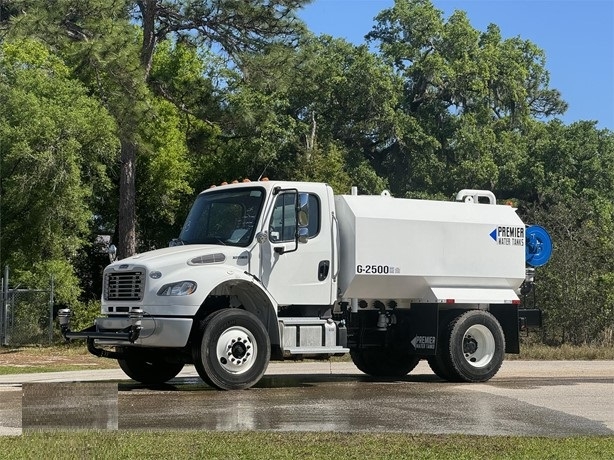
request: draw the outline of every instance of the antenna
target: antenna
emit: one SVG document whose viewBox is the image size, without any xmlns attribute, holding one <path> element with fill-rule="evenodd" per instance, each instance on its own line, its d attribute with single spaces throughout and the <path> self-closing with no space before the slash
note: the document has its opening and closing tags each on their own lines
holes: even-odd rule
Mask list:
<svg viewBox="0 0 614 460">
<path fill-rule="evenodd" d="M 273 160 L 275 158 L 271 158 L 264 168 L 262 172 L 258 178 L 258 181 L 262 180 L 261 179 L 264 175 L 266 171 L 266 170 L 269 166 Z"/>
</svg>

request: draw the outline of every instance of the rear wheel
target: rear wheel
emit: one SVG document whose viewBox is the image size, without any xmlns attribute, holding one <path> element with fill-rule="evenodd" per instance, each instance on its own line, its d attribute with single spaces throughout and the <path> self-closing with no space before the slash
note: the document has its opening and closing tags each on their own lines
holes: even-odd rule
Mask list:
<svg viewBox="0 0 614 460">
<path fill-rule="evenodd" d="M 227 309 L 214 312 L 205 319 L 205 324 L 199 341 L 193 349 L 195 368 L 205 382 L 223 390 L 235 390 L 249 388 L 259 381 L 268 366 L 270 355 L 270 341 L 266 330 L 260 320 L 254 315 L 244 310 L 236 309 Z"/>
<path fill-rule="evenodd" d="M 439 376 L 450 381 L 479 382 L 484 382 L 490 379 L 497 373 L 503 362 L 505 349 L 505 341 L 502 329 L 495 317 L 486 311 L 478 310 L 471 310 L 460 315 L 449 324 L 447 333 L 443 338 L 438 354 L 429 360 L 432 369 Z"/>
<path fill-rule="evenodd" d="M 376 377 L 401 377 L 406 375 L 416 367 L 420 359 L 419 357 L 404 351 L 388 348 L 370 348 L 366 349 L 351 349 L 350 354 L 352 359 L 357 368 L 366 374 Z"/>
<path fill-rule="evenodd" d="M 128 352 L 124 359 L 118 359 L 118 363 L 120 367 L 127 376 L 136 381 L 147 384 L 157 384 L 166 382 L 177 376 L 184 366 L 184 364 L 179 362 L 168 362 L 163 359 L 153 357 L 153 356 L 136 352 Z"/>
<path fill-rule="evenodd" d="M 444 380 L 454 380 L 456 376 L 450 373 L 448 364 L 445 363 L 440 353 L 437 354 L 438 355 L 430 356 L 427 359 L 429 366 L 434 373 L 439 377 Z"/>
</svg>

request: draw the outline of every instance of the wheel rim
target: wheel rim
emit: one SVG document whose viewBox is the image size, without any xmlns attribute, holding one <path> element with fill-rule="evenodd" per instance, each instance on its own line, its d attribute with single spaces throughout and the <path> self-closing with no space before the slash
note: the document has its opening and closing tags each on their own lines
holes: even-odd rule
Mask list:
<svg viewBox="0 0 614 460">
<path fill-rule="evenodd" d="M 485 366 L 490 363 L 493 358 L 496 348 L 495 340 L 491 331 L 485 325 L 472 325 L 465 333 L 463 337 L 463 355 L 468 364 L 476 368 L 480 368 Z"/>
<path fill-rule="evenodd" d="M 218 363 L 227 371 L 234 374 L 240 374 L 248 371 L 254 364 L 257 353 L 256 339 L 251 332 L 245 328 L 236 326 L 228 329 L 221 334 L 217 342 L 216 353 Z"/>
</svg>

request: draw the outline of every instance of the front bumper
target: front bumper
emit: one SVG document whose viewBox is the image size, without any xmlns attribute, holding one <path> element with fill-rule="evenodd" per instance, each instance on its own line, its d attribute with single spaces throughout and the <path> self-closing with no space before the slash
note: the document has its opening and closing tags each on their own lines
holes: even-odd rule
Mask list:
<svg viewBox="0 0 614 460">
<path fill-rule="evenodd" d="M 63 336 L 68 340 L 83 339 L 101 346 L 132 346 L 155 347 L 183 347 L 187 344 L 193 324 L 193 319 L 184 317 L 165 317 L 145 316 L 140 310 L 132 311 L 130 315 L 105 317 L 96 318 L 94 325 L 84 330 L 76 332 L 70 330 L 70 312 L 67 319 L 65 312 L 59 312 L 60 324 Z"/>
</svg>

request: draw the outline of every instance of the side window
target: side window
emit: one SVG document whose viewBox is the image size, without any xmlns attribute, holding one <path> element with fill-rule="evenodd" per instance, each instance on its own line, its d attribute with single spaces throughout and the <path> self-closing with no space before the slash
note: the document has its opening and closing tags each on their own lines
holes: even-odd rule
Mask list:
<svg viewBox="0 0 614 460">
<path fill-rule="evenodd" d="M 295 234 L 296 217 L 295 204 L 295 194 L 280 194 L 276 199 L 269 227 L 269 237 L 271 242 L 282 242 L 294 240 Z"/>
<path fill-rule="evenodd" d="M 283 242 L 294 241 L 296 233 L 296 195 L 292 193 L 285 193 L 278 196 L 275 203 L 269 227 L 269 238 L 271 242 Z M 309 220 L 307 225 L 309 238 L 313 237 L 319 233 L 320 227 L 320 204 L 317 195 L 309 194 Z"/>
<path fill-rule="evenodd" d="M 320 203 L 318 198 L 316 195 L 310 194 L 309 197 L 309 211 L 308 234 L 309 238 L 316 236 L 320 230 Z"/>
</svg>

